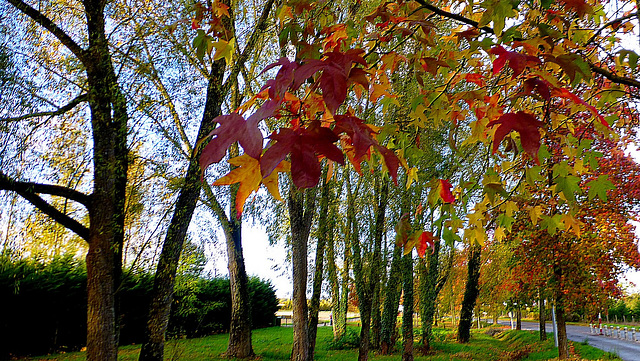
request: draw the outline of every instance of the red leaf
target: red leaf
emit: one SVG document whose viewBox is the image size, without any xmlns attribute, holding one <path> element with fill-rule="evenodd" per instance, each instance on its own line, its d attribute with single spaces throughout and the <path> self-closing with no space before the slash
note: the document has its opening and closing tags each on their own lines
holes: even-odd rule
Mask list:
<svg viewBox="0 0 640 361">
<path fill-rule="evenodd" d="M 419 238 L 416 248 L 419 257 L 424 258 L 426 251 L 427 247 L 431 247 L 432 253 L 435 251 L 435 247 L 434 242 L 436 238 L 434 237 L 432 232 L 422 232 L 422 233 Z"/>
<path fill-rule="evenodd" d="M 237 113 L 231 114 L 218 116 L 213 120 L 220 125 L 210 133 L 209 136 L 214 136 L 204 148 L 200 158 L 200 166 L 203 171 L 211 164 L 219 162 L 224 156 L 230 145 L 238 141 L 243 148 L 246 154 L 256 159 L 260 158 L 262 150 L 263 138 L 262 134 L 257 126 L 258 121 L 245 121 L 243 117 Z"/>
<path fill-rule="evenodd" d="M 291 153 L 291 171 L 294 184 L 300 188 L 309 188 L 317 185 L 321 172 L 320 164 L 316 154 L 322 155 L 341 164 L 344 164 L 344 156 L 334 143 L 339 139 L 331 129 L 319 126 L 319 122 L 312 122 L 308 128 L 299 128 L 294 130 L 289 128 L 280 128 L 278 133 L 274 132 L 269 137 L 273 142 L 260 159 L 261 170 L 263 177 L 269 176 L 275 168 L 287 155 Z"/>
<path fill-rule="evenodd" d="M 509 51 L 505 50 L 502 46 L 497 46 L 488 51 L 492 54 L 498 55 L 498 58 L 495 59 L 493 63 L 493 73 L 496 74 L 501 71 L 506 63 L 513 70 L 513 74 L 512 78 L 514 78 L 521 74 L 527 66 L 542 64 L 541 63 L 540 59 L 534 56 L 521 54 L 517 52 Z"/>
<path fill-rule="evenodd" d="M 439 179 L 439 194 L 444 203 L 454 203 L 455 201 L 455 196 L 452 194 L 451 190 L 453 187 L 448 180 L 443 179 Z"/>
<path fill-rule="evenodd" d="M 593 14 L 593 8 L 583 0 L 560 0 L 561 2 L 565 4 L 565 8 L 570 9 L 572 9 L 581 17 L 588 13 L 589 14 Z"/>
<path fill-rule="evenodd" d="M 370 127 L 365 124 L 363 120 L 351 115 L 336 115 L 334 118 L 336 122 L 334 130 L 337 134 L 346 133 L 350 138 L 351 144 L 354 148 L 355 153 L 354 158 L 354 163 L 360 163 L 361 159 L 367 152 L 371 146 L 378 144 L 376 140 L 372 137 L 375 132 Z"/>
<path fill-rule="evenodd" d="M 523 94 L 529 95 L 533 95 L 536 93 L 541 96 L 544 100 L 548 101 L 550 98 L 550 92 L 548 84 L 544 81 L 540 79 L 536 78 L 531 78 L 526 80 L 523 84 Z"/>
<path fill-rule="evenodd" d="M 563 98 L 568 99 L 578 104 L 584 105 L 592 114 L 595 117 L 601 122 L 601 124 L 610 129 L 612 129 L 608 123 L 595 107 L 589 104 L 585 101 L 565 88 L 554 88 L 551 93 L 554 96 Z"/>
<path fill-rule="evenodd" d="M 272 99 L 279 99 L 283 98 L 286 91 L 292 84 L 294 80 L 294 71 L 300 66 L 295 62 L 290 62 L 288 58 L 282 56 L 278 61 L 267 66 L 262 72 L 263 73 L 277 66 L 281 66 L 275 78 L 267 81 L 263 89 L 268 88 L 269 90 L 269 97 Z"/>
<path fill-rule="evenodd" d="M 495 154 L 503 138 L 513 130 L 519 133 L 523 149 L 538 163 L 538 152 L 540 145 L 540 137 L 539 128 L 544 124 L 533 115 L 520 111 L 516 113 L 508 113 L 503 115 L 497 120 L 490 122 L 487 126 L 492 126 L 499 125 L 495 132 L 493 144 L 493 152 Z"/>
</svg>

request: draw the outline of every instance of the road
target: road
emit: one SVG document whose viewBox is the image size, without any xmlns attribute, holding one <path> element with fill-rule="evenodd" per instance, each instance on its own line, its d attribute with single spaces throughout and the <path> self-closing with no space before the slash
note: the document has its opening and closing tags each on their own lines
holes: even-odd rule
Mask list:
<svg viewBox="0 0 640 361">
<path fill-rule="evenodd" d="M 567 325 L 567 335 L 569 340 L 577 342 L 584 342 L 586 339 L 591 346 L 598 348 L 607 352 L 612 352 L 619 356 L 622 360 L 629 361 L 640 361 L 640 342 L 627 340 L 617 339 L 612 337 L 604 336 L 597 334 L 591 334 L 589 326 L 581 326 Z M 522 322 L 522 328 L 528 330 L 539 330 L 539 323 L 529 322 Z M 553 332 L 552 324 L 548 323 L 546 327 L 547 332 Z M 500 321 L 499 323 L 508 325 L 509 321 Z M 640 338 L 640 332 L 636 331 L 636 338 Z"/>
</svg>

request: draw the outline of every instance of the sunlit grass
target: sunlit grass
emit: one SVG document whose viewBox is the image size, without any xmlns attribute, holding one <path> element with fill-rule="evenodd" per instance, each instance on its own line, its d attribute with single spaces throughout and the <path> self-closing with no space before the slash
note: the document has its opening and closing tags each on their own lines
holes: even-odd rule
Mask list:
<svg viewBox="0 0 640 361">
<path fill-rule="evenodd" d="M 538 332 L 528 331 L 512 331 L 498 332 L 493 336 L 486 333 L 487 329 L 473 330 L 471 341 L 467 344 L 458 344 L 455 340 L 455 332 L 450 330 L 435 329 L 435 348 L 428 356 L 421 356 L 416 352 L 416 360 L 431 360 L 435 361 L 464 360 L 492 361 L 497 360 L 547 360 L 557 358 L 557 352 L 553 346 L 552 338 L 544 342 L 538 342 Z M 165 348 L 165 361 L 228 360 L 224 355 L 228 340 L 228 334 L 221 334 L 195 339 L 180 339 L 168 341 Z M 293 334 L 291 327 L 274 327 L 253 331 L 253 346 L 259 360 L 289 360 Z M 357 350 L 330 350 L 330 343 L 332 335 L 330 327 L 319 327 L 318 332 L 318 340 L 315 360 L 357 360 Z M 611 355 L 588 345 L 573 343 L 577 357 L 590 360 L 610 359 Z M 85 352 L 76 352 L 33 358 L 29 360 L 74 361 L 85 360 Z M 133 361 L 137 360 L 140 349 L 138 345 L 120 347 L 118 360 Z M 401 346 L 399 342 L 393 356 L 382 356 L 371 353 L 369 360 L 401 361 L 400 351 Z M 416 336 L 416 342 L 420 337 Z"/>
</svg>

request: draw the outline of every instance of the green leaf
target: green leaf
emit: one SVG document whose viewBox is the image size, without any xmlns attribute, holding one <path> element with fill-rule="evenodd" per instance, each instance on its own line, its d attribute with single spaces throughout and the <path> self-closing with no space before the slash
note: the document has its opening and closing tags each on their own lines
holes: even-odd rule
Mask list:
<svg viewBox="0 0 640 361">
<path fill-rule="evenodd" d="M 452 246 L 453 246 L 456 241 L 458 242 L 462 242 L 462 239 L 455 233 L 450 229 L 448 228 L 444 228 L 443 230 L 442 237 L 447 245 L 451 247 Z"/>
<path fill-rule="evenodd" d="M 606 202 L 607 200 L 607 191 L 611 190 L 616 188 L 614 184 L 608 180 L 608 175 L 600 175 L 597 179 L 586 183 L 589 188 L 588 195 L 588 200 L 593 200 L 597 196 L 602 200 Z"/>
<path fill-rule="evenodd" d="M 580 194 L 580 189 L 579 185 L 580 179 L 579 177 L 570 175 L 566 176 L 559 176 L 554 179 L 556 184 L 555 189 L 555 193 L 563 193 L 565 199 L 571 202 L 575 201 L 575 194 Z"/>
<path fill-rule="evenodd" d="M 193 46 L 196 50 L 196 55 L 201 62 L 204 58 L 204 54 L 208 51 L 208 43 L 210 42 L 211 38 L 206 34 L 204 30 L 199 29 L 196 36 L 193 41 Z"/>
<path fill-rule="evenodd" d="M 548 233 L 553 236 L 559 230 L 563 230 L 565 226 L 562 220 L 562 215 L 556 214 L 551 217 L 544 215 L 541 216 L 542 220 L 541 227 L 547 229 Z"/>
</svg>

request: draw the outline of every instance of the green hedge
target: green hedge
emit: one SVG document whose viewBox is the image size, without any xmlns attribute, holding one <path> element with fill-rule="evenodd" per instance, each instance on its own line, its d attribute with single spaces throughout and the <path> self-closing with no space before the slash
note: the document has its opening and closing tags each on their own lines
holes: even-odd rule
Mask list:
<svg viewBox="0 0 640 361">
<path fill-rule="evenodd" d="M 8 257 L 0 255 L 0 338 L 0 358 L 6 359 L 15 356 L 44 354 L 53 352 L 77 350 L 86 344 L 86 271 L 85 264 L 67 257 L 44 263 L 32 260 L 12 260 Z M 175 298 L 170 319 L 169 336 L 181 336 L 194 337 L 227 331 L 229 327 L 231 297 L 228 278 L 209 279 L 192 277 L 178 277 Z M 144 332 L 153 279 L 150 274 L 132 274 L 125 271 L 119 288 L 118 301 L 120 327 L 119 344 L 139 343 Z M 250 277 L 249 288 L 251 298 L 252 324 L 254 328 L 273 326 L 278 303 L 273 287 L 269 282 Z"/>
</svg>

